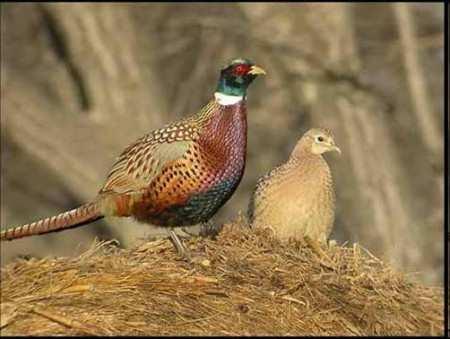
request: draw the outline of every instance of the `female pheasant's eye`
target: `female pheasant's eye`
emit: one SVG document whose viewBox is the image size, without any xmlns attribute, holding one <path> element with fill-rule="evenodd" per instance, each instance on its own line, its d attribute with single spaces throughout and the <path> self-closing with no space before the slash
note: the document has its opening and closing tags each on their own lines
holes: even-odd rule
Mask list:
<svg viewBox="0 0 450 339">
<path fill-rule="evenodd" d="M 321 136 L 317 137 L 317 139 L 318 142 L 323 142 L 324 140 L 325 139 Z"/>
</svg>

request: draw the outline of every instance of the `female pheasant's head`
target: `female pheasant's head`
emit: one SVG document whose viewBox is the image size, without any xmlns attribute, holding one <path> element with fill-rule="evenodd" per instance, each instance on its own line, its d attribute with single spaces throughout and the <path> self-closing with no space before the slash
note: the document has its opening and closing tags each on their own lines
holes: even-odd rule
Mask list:
<svg viewBox="0 0 450 339">
<path fill-rule="evenodd" d="M 316 155 L 320 155 L 326 152 L 335 151 L 341 155 L 341 150 L 335 143 L 333 134 L 330 129 L 326 128 L 312 128 L 304 134 L 297 144 L 292 153 L 293 156 L 296 157 L 302 156 L 305 152 Z"/>
<path fill-rule="evenodd" d="M 261 67 L 257 66 L 252 62 L 246 59 L 234 59 L 231 63 L 221 70 L 219 82 L 217 87 L 216 94 L 229 97 L 238 97 L 242 99 L 246 94 L 246 91 L 250 83 L 259 75 L 267 74 Z"/>
</svg>

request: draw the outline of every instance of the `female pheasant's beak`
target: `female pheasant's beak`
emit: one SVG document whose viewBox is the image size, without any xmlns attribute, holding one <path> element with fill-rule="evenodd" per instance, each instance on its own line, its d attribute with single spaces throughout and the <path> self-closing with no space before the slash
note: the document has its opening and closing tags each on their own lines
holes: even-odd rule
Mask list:
<svg viewBox="0 0 450 339">
<path fill-rule="evenodd" d="M 252 67 L 251 65 L 250 72 L 249 70 L 248 74 L 257 75 L 266 75 L 266 73 L 264 69 L 258 66 L 254 65 Z"/>
<path fill-rule="evenodd" d="M 335 151 L 341 155 L 342 153 L 340 148 L 338 147 L 333 143 L 330 146 L 330 151 Z"/>
<path fill-rule="evenodd" d="M 335 145 L 333 145 L 331 149 L 332 151 L 336 151 L 339 155 L 341 155 L 341 151 L 340 148 Z"/>
</svg>

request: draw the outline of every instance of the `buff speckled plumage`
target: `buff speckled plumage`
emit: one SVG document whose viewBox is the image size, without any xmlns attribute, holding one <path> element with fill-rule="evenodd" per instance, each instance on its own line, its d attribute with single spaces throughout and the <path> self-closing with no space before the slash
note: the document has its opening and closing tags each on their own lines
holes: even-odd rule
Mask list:
<svg viewBox="0 0 450 339">
<path fill-rule="evenodd" d="M 290 237 L 297 238 L 302 238 L 306 236 L 313 240 L 326 242 L 331 232 L 335 216 L 335 194 L 330 169 L 322 155 L 325 152 L 333 150 L 340 151 L 335 144 L 330 129 L 315 128 L 308 131 L 297 143 L 287 162 L 275 168 L 266 175 L 259 179 L 249 204 L 248 215 L 251 225 L 255 227 L 270 227 L 279 238 L 286 239 Z"/>
<path fill-rule="evenodd" d="M 230 197 L 240 182 L 245 167 L 247 134 L 246 103 L 246 91 L 249 84 L 260 74 L 265 74 L 263 69 L 244 59 L 238 59 L 222 69 L 215 97 L 195 115 L 153 131 L 139 139 L 124 150 L 110 170 L 105 183 L 94 200 L 76 209 L 26 225 L 9 229 L 0 233 L 0 240 L 10 240 L 32 235 L 53 232 L 86 224 L 106 216 L 133 217 L 139 221 L 155 225 L 169 227 L 194 225 L 209 220 Z"/>
</svg>

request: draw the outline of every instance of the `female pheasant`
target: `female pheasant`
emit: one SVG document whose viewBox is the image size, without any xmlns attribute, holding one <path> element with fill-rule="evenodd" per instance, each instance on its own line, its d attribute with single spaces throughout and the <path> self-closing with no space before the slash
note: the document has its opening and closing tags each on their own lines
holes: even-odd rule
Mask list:
<svg viewBox="0 0 450 339">
<path fill-rule="evenodd" d="M 107 216 L 132 217 L 139 221 L 156 225 L 169 227 L 169 233 L 179 252 L 185 253 L 184 247 L 171 228 L 177 226 L 188 226 L 208 221 L 230 197 L 237 187 L 243 175 L 246 158 L 247 128 L 246 111 L 246 94 L 248 86 L 258 75 L 265 74 L 265 70 L 246 59 L 236 59 L 222 69 L 214 98 L 196 114 L 145 135 L 126 148 L 118 158 L 108 175 L 105 183 L 93 201 L 67 212 L 35 222 L 1 232 L 0 240 L 9 240 L 81 226 Z"/>
<path fill-rule="evenodd" d="M 336 146 L 330 130 L 321 128 L 312 128 L 297 143 L 288 161 L 284 164 L 274 169 L 266 175 L 259 179 L 249 205 L 248 211 L 249 221 L 255 226 L 268 226 L 272 228 L 277 236 L 283 239 L 291 237 L 307 237 L 311 240 L 325 242 L 331 232 L 334 220 L 335 210 L 335 196 L 332 179 L 329 167 L 321 154 L 330 151 L 341 153 L 340 149 Z"/>
</svg>

